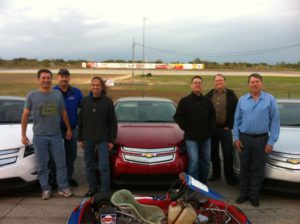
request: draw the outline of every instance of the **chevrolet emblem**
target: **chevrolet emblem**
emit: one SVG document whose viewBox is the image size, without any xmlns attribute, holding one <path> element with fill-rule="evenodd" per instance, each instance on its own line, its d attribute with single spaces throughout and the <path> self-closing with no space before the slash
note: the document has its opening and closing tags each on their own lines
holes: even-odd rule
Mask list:
<svg viewBox="0 0 300 224">
<path fill-rule="evenodd" d="M 300 159 L 289 159 L 286 161 L 292 164 L 300 164 Z"/>
<path fill-rule="evenodd" d="M 147 158 L 151 158 L 155 156 L 155 154 L 151 153 L 145 153 L 141 155 Z"/>
</svg>

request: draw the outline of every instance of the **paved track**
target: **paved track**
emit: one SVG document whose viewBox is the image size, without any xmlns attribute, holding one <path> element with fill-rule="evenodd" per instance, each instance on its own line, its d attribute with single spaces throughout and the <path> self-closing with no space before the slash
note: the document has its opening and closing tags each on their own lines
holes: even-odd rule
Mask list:
<svg viewBox="0 0 300 224">
<path fill-rule="evenodd" d="M 40 199 L 41 194 L 39 189 L 37 188 L 30 191 L 25 191 L 5 193 L 0 194 L 0 224 L 65 224 L 72 210 L 83 198 L 84 193 L 86 192 L 88 187 L 85 178 L 83 155 L 82 150 L 79 149 L 78 154 L 78 158 L 76 162 L 75 173 L 75 178 L 79 181 L 80 186 L 72 189 L 75 195 L 74 197 L 68 198 L 61 198 L 56 193 L 49 201 L 44 201 Z M 277 195 L 263 194 L 261 197 L 261 207 L 257 208 L 254 208 L 248 203 L 243 204 L 238 207 L 243 210 L 254 224 L 265 224 L 269 223 L 276 224 L 288 223 L 292 224 L 300 224 L 300 200 L 283 194 Z M 211 184 L 212 188 L 223 194 L 228 202 L 234 204 L 234 201 L 238 194 L 238 188 L 227 185 L 225 181 L 221 180 Z M 156 194 L 166 192 L 159 190 L 154 190 L 151 188 L 144 187 L 139 189 L 135 189 L 133 192 L 137 193 Z"/>
</svg>

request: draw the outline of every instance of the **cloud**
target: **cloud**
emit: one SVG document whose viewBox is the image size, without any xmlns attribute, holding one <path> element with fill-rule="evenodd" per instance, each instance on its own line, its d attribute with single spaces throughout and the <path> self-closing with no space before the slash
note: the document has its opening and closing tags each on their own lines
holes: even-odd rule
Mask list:
<svg viewBox="0 0 300 224">
<path fill-rule="evenodd" d="M 5 58 L 26 57 L 42 59 L 47 58 L 84 59 L 92 60 L 118 59 L 131 60 L 133 38 L 142 45 L 143 34 L 142 30 L 143 24 L 142 17 L 147 17 L 145 24 L 145 45 L 161 50 L 145 49 L 147 60 L 161 59 L 165 61 L 179 60 L 184 61 L 189 61 L 198 56 L 202 59 L 222 62 L 227 61 L 245 61 L 256 62 L 263 61 L 273 63 L 280 61 L 288 61 L 295 62 L 300 61 L 299 48 L 288 49 L 263 55 L 253 55 L 234 57 L 216 56 L 220 52 L 232 52 L 271 48 L 298 43 L 300 34 L 299 7 L 299 0 L 291 0 L 287 2 L 282 0 L 263 0 L 241 1 L 235 0 L 221 1 L 215 0 L 209 1 L 195 0 L 177 1 L 160 1 L 156 0 L 145 2 L 133 0 L 123 1 L 114 0 L 103 3 L 95 0 L 82 1 L 76 0 L 72 1 L 68 0 L 36 1 L 37 0 L 15 1 L 4 0 L 0 2 L 0 57 Z M 135 59 L 142 59 L 142 49 L 141 45 L 136 45 Z M 181 54 L 170 54 L 165 51 L 172 51 L 181 52 Z"/>
</svg>

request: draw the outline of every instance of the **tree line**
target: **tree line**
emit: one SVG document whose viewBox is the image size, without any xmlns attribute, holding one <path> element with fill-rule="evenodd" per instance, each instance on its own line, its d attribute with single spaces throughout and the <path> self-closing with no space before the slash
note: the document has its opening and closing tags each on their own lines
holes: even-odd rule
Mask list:
<svg viewBox="0 0 300 224">
<path fill-rule="evenodd" d="M 297 63 L 293 63 L 279 62 L 273 65 L 262 62 L 262 63 L 235 62 L 228 62 L 220 63 L 212 61 L 201 60 L 200 58 L 195 58 L 194 60 L 186 63 L 202 64 L 205 64 L 205 69 L 228 69 L 232 70 L 236 69 L 241 70 L 275 70 L 296 71 L 300 71 L 300 61 Z M 61 67 L 74 68 L 81 68 L 82 62 L 89 62 L 86 60 L 75 60 L 53 59 L 46 59 L 42 60 L 25 58 L 21 57 L 22 58 L 17 58 L 9 60 L 4 59 L 0 58 L 0 68 L 42 68 L 40 67 L 49 68 L 57 68 Z M 101 62 L 108 63 L 132 63 L 131 59 L 129 61 L 117 59 L 118 60 L 109 59 Z M 162 60 L 158 59 L 154 61 L 146 61 L 149 63 L 164 63 Z M 185 63 L 180 61 L 173 61 L 172 64 L 181 63 Z M 135 63 L 142 63 L 142 60 L 136 60 Z"/>
</svg>

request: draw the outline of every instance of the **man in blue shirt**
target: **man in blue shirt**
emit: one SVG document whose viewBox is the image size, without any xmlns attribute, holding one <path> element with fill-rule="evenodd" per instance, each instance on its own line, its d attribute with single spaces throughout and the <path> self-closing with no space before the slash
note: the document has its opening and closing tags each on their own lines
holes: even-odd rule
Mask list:
<svg viewBox="0 0 300 224">
<path fill-rule="evenodd" d="M 57 79 L 59 84 L 53 87 L 61 92 L 63 96 L 66 109 L 70 122 L 72 130 L 73 135 L 71 139 L 64 138 L 65 153 L 66 161 L 66 165 L 68 174 L 68 178 L 70 186 L 79 186 L 76 180 L 72 178 L 74 171 L 74 163 L 77 156 L 77 130 L 78 118 L 77 111 L 83 97 L 82 92 L 77 88 L 70 85 L 70 73 L 67 69 L 63 68 L 58 71 Z M 66 128 L 65 124 L 62 121 L 61 125 L 61 129 L 64 137 L 65 136 Z"/>
<path fill-rule="evenodd" d="M 242 203 L 249 199 L 254 208 L 259 206 L 259 202 L 258 198 L 264 178 L 264 170 L 268 154 L 272 153 L 273 146 L 279 137 L 280 127 L 280 123 L 279 114 L 275 98 L 271 95 L 263 91 L 263 79 L 261 75 L 253 72 L 248 78 L 248 84 L 251 92 L 242 96 L 239 100 L 235 113 L 233 134 L 234 138 L 234 144 L 237 151 L 238 149 L 240 160 L 240 196 L 236 199 L 236 203 Z"/>
</svg>

